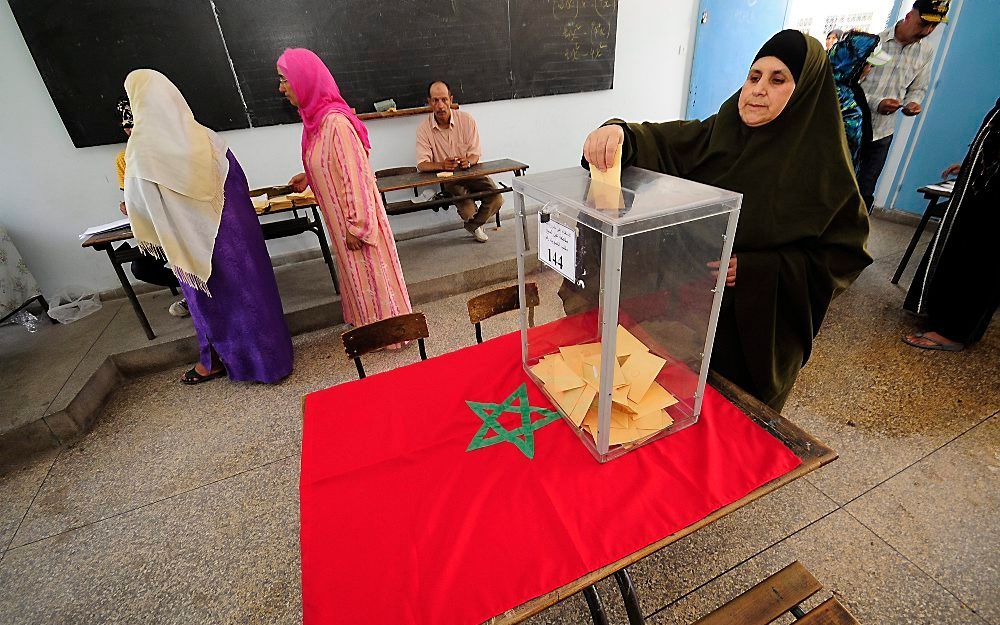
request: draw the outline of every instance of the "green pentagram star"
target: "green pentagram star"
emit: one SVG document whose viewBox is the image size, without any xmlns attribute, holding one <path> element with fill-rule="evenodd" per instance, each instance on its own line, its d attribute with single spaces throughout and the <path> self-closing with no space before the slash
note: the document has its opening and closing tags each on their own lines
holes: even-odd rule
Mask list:
<svg viewBox="0 0 1000 625">
<path fill-rule="evenodd" d="M 466 401 L 467 405 L 484 421 L 466 450 L 470 451 L 503 442 L 511 442 L 530 459 L 534 454 L 534 431 L 559 419 L 559 412 L 530 406 L 526 389 L 526 384 L 522 383 L 517 389 L 500 404 Z M 513 430 L 507 430 L 499 422 L 499 417 L 504 411 L 521 415 L 521 425 Z M 543 417 L 535 421 L 531 419 L 532 411 L 537 413 Z M 486 437 L 491 430 L 495 432 L 497 436 Z"/>
</svg>

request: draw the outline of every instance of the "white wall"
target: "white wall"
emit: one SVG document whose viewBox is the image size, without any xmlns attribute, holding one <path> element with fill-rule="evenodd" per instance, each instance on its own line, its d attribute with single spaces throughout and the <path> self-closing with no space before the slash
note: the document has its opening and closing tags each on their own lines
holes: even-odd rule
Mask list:
<svg viewBox="0 0 1000 625">
<path fill-rule="evenodd" d="M 77 236 L 86 227 L 118 218 L 119 192 L 114 172 L 114 158 L 121 145 L 75 149 L 40 77 L 6 2 L 0 2 L 0 73 L 4 82 L 0 95 L 0 218 L 46 294 L 73 284 L 98 292 L 119 285 L 106 255 L 80 248 Z M 477 118 L 486 159 L 508 157 L 527 162 L 535 172 L 578 164 L 583 139 L 589 130 L 609 117 L 667 120 L 680 117 L 686 98 L 696 0 L 632 0 L 619 3 L 615 87 L 609 91 L 477 104 L 463 107 Z M 300 124 L 223 132 L 241 163 L 252 186 L 281 183 L 301 169 L 299 149 Z M 369 122 L 373 167 L 378 168 L 412 164 L 417 117 Z M 457 219 L 453 210 L 446 213 L 423 212 L 392 220 L 397 230 Z M 316 246 L 311 234 L 268 243 L 273 256 Z"/>
</svg>

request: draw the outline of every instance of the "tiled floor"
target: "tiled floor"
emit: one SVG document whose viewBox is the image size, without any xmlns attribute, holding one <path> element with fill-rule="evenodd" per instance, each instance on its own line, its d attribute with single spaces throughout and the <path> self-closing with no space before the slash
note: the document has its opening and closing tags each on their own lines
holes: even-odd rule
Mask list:
<svg viewBox="0 0 1000 625">
<path fill-rule="evenodd" d="M 105 302 L 102 309 L 88 317 L 68 325 L 41 323 L 37 332 L 30 335 L 21 325 L 0 326 L 0 395 L 5 398 L 0 417 L 0 435 L 64 409 L 108 355 L 174 341 L 194 334 L 190 319 L 174 318 L 167 313 L 168 304 L 179 299 L 162 290 L 139 296 L 142 306 L 157 336 L 152 342 L 147 339 L 128 301 L 122 298 Z M 489 226 L 490 242 L 478 244 L 462 229 L 403 241 L 397 246 L 413 301 L 420 302 L 463 291 L 516 274 L 514 221 L 510 218 L 499 231 Z M 329 323 L 311 323 L 312 328 L 339 323 L 330 311 L 337 300 L 327 267 L 321 259 L 278 266 L 275 271 L 286 315 L 305 313 L 321 321 L 324 315 L 330 317 Z"/>
<path fill-rule="evenodd" d="M 877 220 L 871 243 L 877 262 L 834 304 L 786 411 L 788 417 L 838 451 L 841 459 L 640 562 L 632 570 L 644 611 L 654 624 L 686 624 L 795 559 L 802 561 L 826 587 L 813 604 L 833 593 L 865 624 L 1000 625 L 1000 561 L 998 476 L 1000 472 L 1000 331 L 996 323 L 978 347 L 958 354 L 915 351 L 898 339 L 916 323 L 898 310 L 904 290 L 887 282 L 912 229 Z M 341 358 L 337 327 L 295 337 L 296 369 L 286 381 L 270 388 L 224 381 L 188 389 L 175 383 L 182 367 L 129 381 L 112 399 L 90 434 L 71 446 L 0 468 L 0 623 L 296 623 L 300 621 L 297 478 L 301 425 L 299 397 L 306 392 L 355 378 L 353 364 Z M 433 332 L 427 348 L 431 356 L 472 343 L 463 294 L 421 305 Z M 577 595 L 529 620 L 535 624 L 588 623 L 585 602 Z M 370 373 L 416 360 L 414 349 L 366 360 Z M 616 623 L 626 622 L 612 583 L 599 584 Z M 514 315 L 485 323 L 487 338 L 514 329 Z M 55 349 L 55 366 L 70 371 L 77 364 L 61 362 Z"/>
</svg>

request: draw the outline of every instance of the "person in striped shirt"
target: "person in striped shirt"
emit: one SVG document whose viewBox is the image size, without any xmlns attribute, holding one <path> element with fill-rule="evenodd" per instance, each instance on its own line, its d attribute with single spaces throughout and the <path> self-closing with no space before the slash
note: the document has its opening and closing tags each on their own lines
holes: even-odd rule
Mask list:
<svg viewBox="0 0 1000 625">
<path fill-rule="evenodd" d="M 887 63 L 872 68 L 861 82 L 872 116 L 872 141 L 861 149 L 857 180 L 862 195 L 871 214 L 873 207 L 875 189 L 889 152 L 898 112 L 906 116 L 917 116 L 922 110 L 921 102 L 926 94 L 933 57 L 933 47 L 923 40 L 941 23 L 946 21 L 950 0 L 917 0 L 905 17 L 880 35 L 882 53 L 892 57 Z"/>
</svg>

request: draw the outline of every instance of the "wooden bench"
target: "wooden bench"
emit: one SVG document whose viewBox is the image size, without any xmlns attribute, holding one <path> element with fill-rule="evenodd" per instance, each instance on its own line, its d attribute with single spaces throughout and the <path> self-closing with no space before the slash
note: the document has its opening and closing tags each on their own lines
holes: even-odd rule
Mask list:
<svg viewBox="0 0 1000 625">
<path fill-rule="evenodd" d="M 822 585 L 797 560 L 739 596 L 697 621 L 692 625 L 768 625 L 787 613 L 794 615 L 796 625 L 860 625 L 849 612 L 835 597 L 831 597 L 807 613 L 801 609 L 800 603 L 822 590 Z"/>
</svg>

